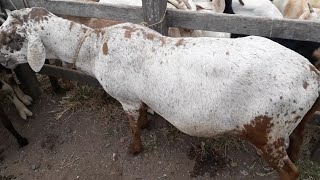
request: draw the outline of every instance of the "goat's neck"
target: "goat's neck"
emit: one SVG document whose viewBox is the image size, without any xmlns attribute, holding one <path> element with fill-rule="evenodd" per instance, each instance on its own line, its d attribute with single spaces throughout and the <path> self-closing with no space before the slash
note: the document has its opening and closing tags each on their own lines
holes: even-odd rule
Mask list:
<svg viewBox="0 0 320 180">
<path fill-rule="evenodd" d="M 40 34 L 41 39 L 46 49 L 48 59 L 53 58 L 58 58 L 65 62 L 70 63 L 74 63 L 78 57 L 78 55 L 81 44 L 82 39 L 88 31 L 92 30 L 85 26 L 57 17 L 53 17 L 49 18 L 47 22 L 38 23 L 37 27 Z"/>
</svg>

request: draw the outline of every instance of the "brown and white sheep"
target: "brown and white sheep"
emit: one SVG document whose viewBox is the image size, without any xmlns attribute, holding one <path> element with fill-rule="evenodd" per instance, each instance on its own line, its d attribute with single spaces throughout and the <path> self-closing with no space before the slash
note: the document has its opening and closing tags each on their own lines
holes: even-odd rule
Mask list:
<svg viewBox="0 0 320 180">
<path fill-rule="evenodd" d="M 272 41 L 265 38 L 253 36 L 235 39 L 207 38 L 172 38 L 163 36 L 158 33 L 143 26 L 126 23 L 96 30 L 58 17 L 42 8 L 15 10 L 0 28 L 0 56 L 4 57 L 5 63 L 9 62 L 14 65 L 26 62 L 37 72 L 42 68 L 46 58 L 60 57 L 64 62 L 75 63 L 77 68 L 96 78 L 101 84 L 105 91 L 119 101 L 122 105 L 129 118 L 133 140 L 130 149 L 133 153 L 141 152 L 142 147 L 140 127 L 146 119 L 146 110 L 148 106 L 162 116 L 180 130 L 190 135 L 202 137 L 210 137 L 220 134 L 232 133 L 243 137 L 255 146 L 265 160 L 279 173 L 280 179 L 297 179 L 299 173 L 293 162 L 296 161 L 303 137 L 303 130 L 306 122 L 319 107 L 320 73 L 309 61 L 300 55 Z M 14 42 L 18 39 L 23 39 L 17 48 L 10 48 L 7 41 Z M 290 137 L 290 144 L 287 153 L 284 141 Z"/>
</svg>

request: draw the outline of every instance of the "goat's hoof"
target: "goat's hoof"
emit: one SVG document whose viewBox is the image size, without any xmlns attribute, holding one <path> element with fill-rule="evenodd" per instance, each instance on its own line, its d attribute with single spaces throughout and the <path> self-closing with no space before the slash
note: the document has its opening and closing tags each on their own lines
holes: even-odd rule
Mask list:
<svg viewBox="0 0 320 180">
<path fill-rule="evenodd" d="M 128 149 L 128 153 L 134 155 L 138 155 L 142 150 L 142 146 L 141 145 L 137 145 L 132 143 L 132 144 L 129 145 Z"/>
<path fill-rule="evenodd" d="M 21 99 L 24 104 L 27 105 L 31 105 L 33 100 L 30 96 L 26 95 L 25 96 L 24 95 L 22 99 Z"/>
<path fill-rule="evenodd" d="M 21 148 L 29 144 L 28 140 L 25 138 L 20 138 L 16 141 L 18 141 L 18 143 Z"/>
</svg>

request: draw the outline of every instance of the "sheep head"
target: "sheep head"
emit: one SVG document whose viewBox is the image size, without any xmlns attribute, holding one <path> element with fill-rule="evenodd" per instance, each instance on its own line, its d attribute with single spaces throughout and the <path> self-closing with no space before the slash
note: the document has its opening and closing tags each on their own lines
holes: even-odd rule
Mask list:
<svg viewBox="0 0 320 180">
<path fill-rule="evenodd" d="M 45 52 L 45 48 L 42 42 L 37 28 L 40 27 L 35 25 L 43 21 L 47 21 L 49 16 L 52 14 L 43 8 L 28 8 L 24 9 L 13 11 L 2 25 L 0 28 L 0 63 L 9 68 L 13 68 L 19 64 L 28 62 L 32 69 L 37 72 L 41 69 L 45 61 L 46 54 Z"/>
</svg>

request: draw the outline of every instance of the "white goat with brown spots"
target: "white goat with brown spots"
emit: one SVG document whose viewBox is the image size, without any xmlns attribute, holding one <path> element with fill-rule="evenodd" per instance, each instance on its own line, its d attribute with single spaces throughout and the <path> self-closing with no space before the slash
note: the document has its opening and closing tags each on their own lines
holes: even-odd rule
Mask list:
<svg viewBox="0 0 320 180">
<path fill-rule="evenodd" d="M 166 37 L 146 27 L 129 23 L 120 24 L 107 28 L 95 30 L 60 18 L 42 8 L 31 8 L 13 12 L 0 29 L 0 54 L 4 59 L 3 64 L 11 64 L 11 68 L 18 64 L 28 62 L 34 71 L 38 72 L 44 64 L 46 58 L 58 58 L 69 63 L 75 63 L 77 68 L 94 77 L 98 80 L 107 93 L 119 101 L 128 116 L 133 137 L 133 141 L 129 149 L 133 154 L 142 151 L 141 132 L 140 128 L 146 121 L 146 110 L 148 106 L 180 130 L 192 136 L 211 137 L 220 134 L 232 133 L 243 137 L 255 146 L 265 160 L 278 172 L 281 179 L 298 179 L 298 170 L 292 161 L 296 162 L 303 137 L 303 130 L 306 122 L 313 114 L 320 105 L 319 97 L 320 73 L 309 61 L 300 55 L 272 41 L 265 38 L 253 36 L 235 39 L 215 38 L 174 38 Z M 16 48 L 10 49 L 7 44 L 19 40 L 23 39 Z M 290 143 L 287 154 L 284 141 L 290 137 Z"/>
</svg>

